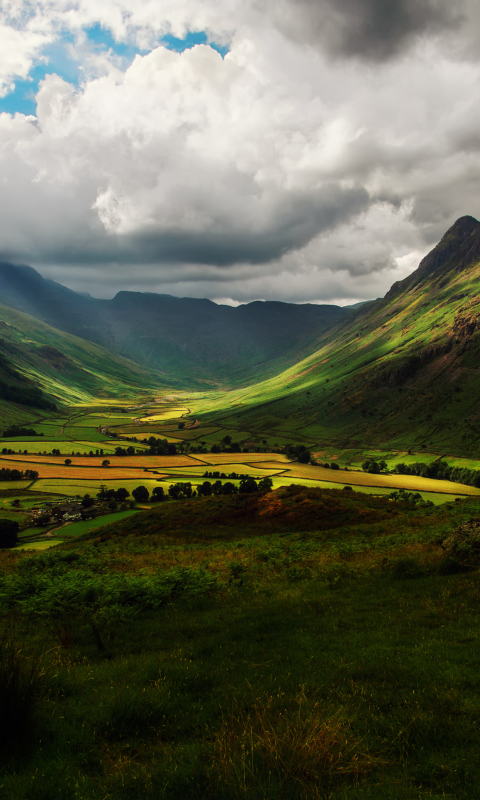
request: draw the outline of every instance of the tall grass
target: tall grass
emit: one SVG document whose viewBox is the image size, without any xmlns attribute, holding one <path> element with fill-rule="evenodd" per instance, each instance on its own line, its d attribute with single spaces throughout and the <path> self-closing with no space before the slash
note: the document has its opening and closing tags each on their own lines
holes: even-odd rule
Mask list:
<svg viewBox="0 0 480 800">
<path fill-rule="evenodd" d="M 293 704 L 282 694 L 256 698 L 248 709 L 236 702 L 231 712 L 224 719 L 214 741 L 214 765 L 210 773 L 228 797 L 272 798 L 276 797 L 293 798 L 301 797 L 322 798 L 334 785 L 337 789 L 344 781 L 351 783 L 368 774 L 381 763 L 378 758 L 374 759 L 354 736 L 346 719 L 342 708 L 331 714 L 320 702 L 309 702 L 304 693 L 299 695 Z"/>
<path fill-rule="evenodd" d="M 34 706 L 42 693 L 43 658 L 41 652 L 38 648 L 29 653 L 25 652 L 19 644 L 14 632 L 10 632 L 0 642 L 0 753 L 8 754 L 18 745 L 26 742 L 32 729 Z"/>
</svg>

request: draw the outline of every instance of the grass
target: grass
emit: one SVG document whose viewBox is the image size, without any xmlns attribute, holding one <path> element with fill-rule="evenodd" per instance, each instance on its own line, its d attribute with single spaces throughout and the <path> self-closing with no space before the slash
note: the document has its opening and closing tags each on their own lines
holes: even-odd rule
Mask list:
<svg viewBox="0 0 480 800">
<path fill-rule="evenodd" d="M 73 539 L 47 553 L 0 553 L 3 605 L 7 585 L 25 651 L 34 650 L 37 635 L 45 640 L 44 674 L 31 721 L 36 737 L 27 761 L 12 755 L 0 769 L 1 794 L 8 800 L 75 797 L 85 799 L 213 798 L 372 800 L 474 798 L 479 794 L 477 635 L 480 612 L 479 572 L 442 575 L 440 568 L 444 554 L 438 542 L 459 523 L 479 514 L 478 501 L 470 500 L 425 510 L 396 507 L 394 521 L 382 517 L 392 504 L 364 495 L 346 498 L 344 492 L 300 493 L 295 513 L 287 528 L 256 525 L 248 515 L 237 521 L 219 499 L 213 502 L 225 517 L 224 524 L 208 521 L 208 538 L 193 503 L 165 504 L 159 511 L 136 515 L 82 541 Z M 305 530 L 305 499 L 332 500 L 327 528 Z M 354 507 L 370 511 L 370 517 L 347 516 Z"/>
<path fill-rule="evenodd" d="M 47 550 L 63 542 L 63 539 L 57 538 L 52 538 L 40 541 L 30 542 L 23 544 L 18 545 L 15 547 L 15 551 L 23 551 L 27 550 L 42 551 Z"/>
</svg>

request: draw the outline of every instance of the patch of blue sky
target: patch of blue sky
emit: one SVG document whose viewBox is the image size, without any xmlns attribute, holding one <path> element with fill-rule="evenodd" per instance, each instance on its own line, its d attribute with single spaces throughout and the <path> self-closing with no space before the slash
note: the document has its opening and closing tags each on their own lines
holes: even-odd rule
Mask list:
<svg viewBox="0 0 480 800">
<path fill-rule="evenodd" d="M 74 57 L 74 37 L 66 33 L 61 40 L 46 47 L 42 52 L 38 63 L 34 65 L 27 79 L 19 79 L 15 81 L 14 89 L 0 100 L 0 112 L 29 114 L 36 115 L 36 102 L 35 97 L 41 81 L 49 74 L 55 73 L 74 86 L 78 86 L 83 76 L 82 64 Z M 88 41 L 93 48 L 102 51 L 109 51 L 123 62 L 123 68 L 127 69 L 137 54 L 146 54 L 147 52 L 130 43 L 116 41 L 109 30 L 97 24 L 84 30 Z M 228 47 L 210 40 L 206 32 L 189 32 L 181 39 L 167 33 L 157 43 L 179 53 L 200 44 L 207 44 L 219 53 L 223 59 L 229 51 Z"/>
<path fill-rule="evenodd" d="M 69 46 L 73 40 L 69 37 L 65 37 L 60 41 L 49 45 L 42 51 L 41 60 L 32 69 L 27 79 L 19 79 L 15 81 L 14 89 L 4 97 L 0 99 L 0 112 L 6 112 L 12 114 L 17 112 L 27 115 L 36 115 L 36 103 L 35 96 L 38 90 L 40 82 L 49 74 L 55 73 L 70 83 L 78 85 L 82 73 L 79 63 L 72 58 Z"/>
<path fill-rule="evenodd" d="M 181 39 L 177 38 L 170 34 L 168 34 L 161 39 L 160 43 L 165 45 L 169 49 L 179 52 L 189 49 L 199 44 L 207 44 L 216 51 L 224 58 L 229 51 L 229 47 L 227 46 L 221 45 L 209 39 L 206 32 L 201 31 L 199 32 L 188 32 L 185 38 Z"/>
</svg>

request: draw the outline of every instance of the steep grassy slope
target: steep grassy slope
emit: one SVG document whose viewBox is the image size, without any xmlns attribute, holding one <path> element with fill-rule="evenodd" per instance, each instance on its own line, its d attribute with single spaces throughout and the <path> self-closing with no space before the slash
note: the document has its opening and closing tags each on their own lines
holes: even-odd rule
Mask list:
<svg viewBox="0 0 480 800">
<path fill-rule="evenodd" d="M 57 330 L 42 322 L 5 306 L 0 306 L 0 381 L 10 387 L 24 388 L 41 387 L 46 399 L 55 403 L 75 404 L 89 402 L 97 398 L 137 397 L 155 391 L 161 382 L 163 386 L 169 385 L 160 374 L 111 353 L 101 347 Z M 25 405 L 20 397 L 13 397 L 13 407 Z M 38 408 L 47 408 L 41 403 L 28 404 Z M 0 394 L 0 399 L 12 401 L 12 397 L 6 397 Z M 13 408 L 9 412 L 15 414 Z"/>
<path fill-rule="evenodd" d="M 186 388 L 244 384 L 274 375 L 317 348 L 319 339 L 323 333 L 354 312 L 336 306 L 300 305 L 276 302 L 256 302 L 235 308 L 220 306 L 208 300 L 135 292 L 120 292 L 111 300 L 100 300 L 78 294 L 54 282 L 44 280 L 34 269 L 0 263 L 0 295 L 3 303 L 27 313 L 60 329 L 101 345 L 112 351 L 164 372 Z"/>
<path fill-rule="evenodd" d="M 318 444 L 331 441 L 341 446 L 371 446 L 388 444 L 399 449 L 410 447 L 475 455 L 480 444 L 480 411 L 478 405 L 480 381 L 480 224 L 470 216 L 458 220 L 432 252 L 424 259 L 415 273 L 392 287 L 384 299 L 365 305 L 350 319 L 328 333 L 321 349 L 272 379 L 226 396 L 212 397 L 207 411 L 233 428 L 271 432 Z"/>
</svg>

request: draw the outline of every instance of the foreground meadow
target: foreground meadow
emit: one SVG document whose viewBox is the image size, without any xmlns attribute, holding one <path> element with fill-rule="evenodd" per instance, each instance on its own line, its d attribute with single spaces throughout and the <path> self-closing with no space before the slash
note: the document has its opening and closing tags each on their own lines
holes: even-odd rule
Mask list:
<svg viewBox="0 0 480 800">
<path fill-rule="evenodd" d="M 472 798 L 480 796 L 479 744 L 478 641 L 480 590 L 477 555 L 479 506 L 474 498 L 425 509 L 356 492 L 290 487 L 273 493 L 169 502 L 41 553 L 1 552 L 0 608 L 2 613 L 0 673 L 0 796 L 14 800 L 205 798 L 328 798 L 332 800 Z M 458 549 L 447 536 L 465 522 L 472 535 L 469 546 Z"/>
</svg>

